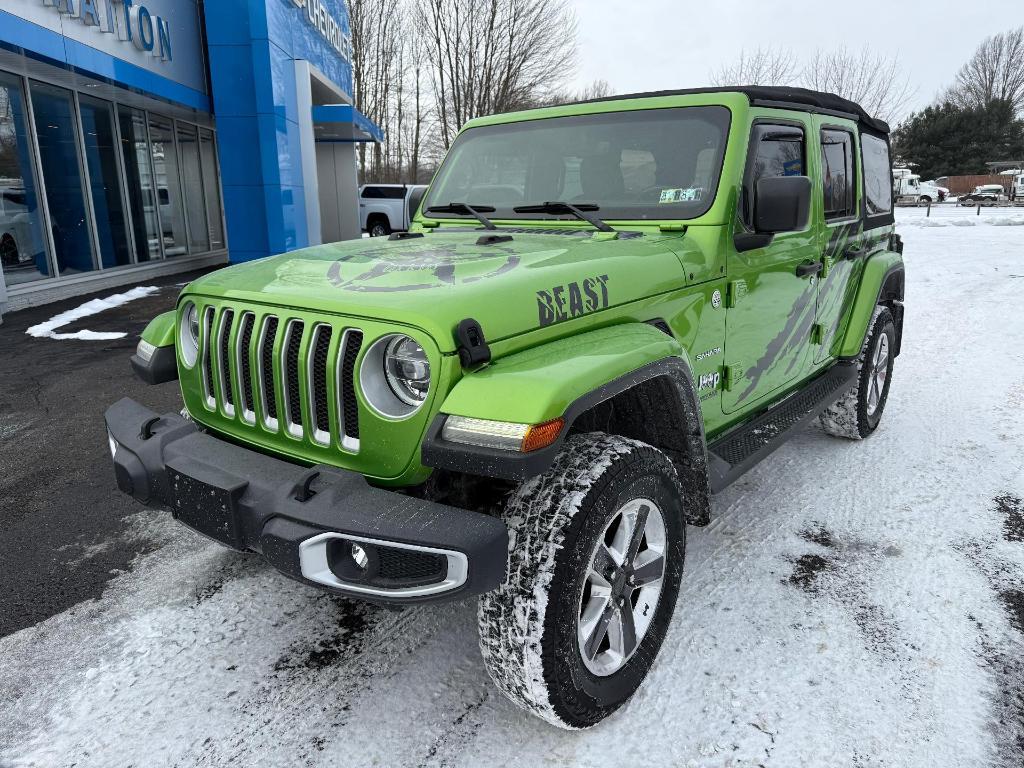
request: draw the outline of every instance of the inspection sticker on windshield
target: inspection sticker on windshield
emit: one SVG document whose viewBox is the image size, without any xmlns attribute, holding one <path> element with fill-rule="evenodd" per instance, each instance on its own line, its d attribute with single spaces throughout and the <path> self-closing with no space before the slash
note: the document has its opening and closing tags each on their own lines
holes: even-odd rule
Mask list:
<svg viewBox="0 0 1024 768">
<path fill-rule="evenodd" d="M 676 188 L 672 189 L 663 189 L 660 194 L 659 204 L 669 204 L 681 202 L 699 201 L 702 197 L 703 192 L 702 188 Z"/>
</svg>

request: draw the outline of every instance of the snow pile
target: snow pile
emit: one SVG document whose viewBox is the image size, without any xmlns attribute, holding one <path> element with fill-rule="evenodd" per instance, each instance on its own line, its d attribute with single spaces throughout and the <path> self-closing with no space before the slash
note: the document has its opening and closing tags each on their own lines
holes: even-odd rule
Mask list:
<svg viewBox="0 0 1024 768">
<path fill-rule="evenodd" d="M 126 292 L 103 298 L 93 299 L 75 308 L 59 314 L 42 323 L 28 328 L 25 332 L 33 337 L 63 340 L 73 339 L 80 340 L 117 340 L 127 335 L 123 332 L 96 332 L 85 330 L 72 333 L 57 333 L 56 330 L 78 320 L 121 306 L 135 300 L 151 295 L 160 289 L 153 286 L 133 288 Z"/>
<path fill-rule="evenodd" d="M 138 513 L 139 541 L 160 543 L 110 584 L 103 596 L 0 641 L 0 766 L 233 765 L 615 766 L 881 768 L 1020 768 L 1024 728 L 1024 388 L 1017 351 L 1024 347 L 1023 279 L 1024 227 L 907 228 L 913 210 L 898 212 L 908 265 L 906 328 L 885 415 L 877 432 L 864 442 L 837 440 L 810 426 L 715 500 L 711 526 L 689 529 L 688 551 L 676 616 L 650 678 L 629 706 L 597 728 L 575 734 L 551 727 L 505 700 L 489 680 L 477 646 L 475 602 L 461 602 L 394 613 L 325 596 L 275 573 L 257 558 L 224 551 L 158 513 Z"/>
</svg>

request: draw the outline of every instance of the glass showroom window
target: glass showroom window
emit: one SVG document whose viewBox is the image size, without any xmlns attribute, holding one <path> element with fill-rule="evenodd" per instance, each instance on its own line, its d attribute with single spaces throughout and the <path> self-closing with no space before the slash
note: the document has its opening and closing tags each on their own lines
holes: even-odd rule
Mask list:
<svg viewBox="0 0 1024 768">
<path fill-rule="evenodd" d="M 7 285 L 12 286 L 52 276 L 46 253 L 44 237 L 45 229 L 39 204 L 39 196 L 32 169 L 32 154 L 28 132 L 28 122 L 20 78 L 0 72 L 0 265 Z"/>
<path fill-rule="evenodd" d="M 177 123 L 177 137 L 181 160 L 181 174 L 184 188 L 185 204 L 188 226 L 190 251 L 194 253 L 203 252 L 210 250 L 209 234 L 206 218 L 206 206 L 203 191 L 203 176 L 201 168 L 197 130 L 195 126 L 184 123 Z"/>
<path fill-rule="evenodd" d="M 121 106 L 118 110 L 129 203 L 131 207 L 133 235 L 136 245 L 137 258 L 140 262 L 160 258 L 160 231 L 151 161 L 151 155 L 145 115 L 142 111 Z"/>
<path fill-rule="evenodd" d="M 88 170 L 90 193 L 93 204 L 101 262 L 104 268 L 127 265 L 132 262 L 121 187 L 112 104 L 108 102 L 80 95 L 79 103 L 85 152 Z"/>
<path fill-rule="evenodd" d="M 211 250 L 216 250 L 224 248 L 224 235 L 221 200 L 218 179 L 218 166 L 214 138 L 212 132 L 200 128 L 199 132 L 201 161 L 206 199 L 207 218 L 209 225 L 209 242 Z"/>
<path fill-rule="evenodd" d="M 37 82 L 31 82 L 31 94 L 42 173 L 45 187 L 58 272 L 63 275 L 93 271 L 94 266 L 77 139 L 72 93 L 65 89 Z"/>
<path fill-rule="evenodd" d="M 159 203 L 159 219 L 161 226 L 161 234 L 165 258 L 188 254 L 181 194 L 181 189 L 172 122 L 166 118 L 150 115 L 149 126 L 153 166 Z"/>
</svg>

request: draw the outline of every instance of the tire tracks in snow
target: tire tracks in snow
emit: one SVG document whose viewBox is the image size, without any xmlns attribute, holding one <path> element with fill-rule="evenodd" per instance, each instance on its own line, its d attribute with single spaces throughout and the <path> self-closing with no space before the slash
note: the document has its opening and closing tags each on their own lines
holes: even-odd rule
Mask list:
<svg viewBox="0 0 1024 768">
<path fill-rule="evenodd" d="M 983 618 L 979 607 L 968 614 L 978 631 L 978 660 L 993 679 L 992 706 L 994 715 L 992 729 L 997 751 L 999 768 L 1019 768 L 1024 752 L 1024 593 L 1021 589 L 1024 577 L 1024 501 L 1012 491 L 995 495 L 989 511 L 1001 529 L 1003 541 L 972 539 L 956 544 L 956 548 L 989 584 L 995 609 Z"/>
</svg>

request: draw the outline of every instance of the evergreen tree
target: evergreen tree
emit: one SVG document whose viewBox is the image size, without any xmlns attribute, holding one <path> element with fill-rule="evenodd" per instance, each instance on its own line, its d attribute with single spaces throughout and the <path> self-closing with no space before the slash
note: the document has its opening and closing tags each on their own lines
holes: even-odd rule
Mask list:
<svg viewBox="0 0 1024 768">
<path fill-rule="evenodd" d="M 1024 158 L 1024 121 L 1015 119 L 1013 103 L 997 98 L 984 105 L 960 106 L 950 101 L 925 108 L 922 112 L 914 114 L 893 133 L 894 151 L 903 161 L 911 164 L 922 177 L 928 179 L 943 176 L 983 174 L 988 172 L 986 162 Z"/>
</svg>

